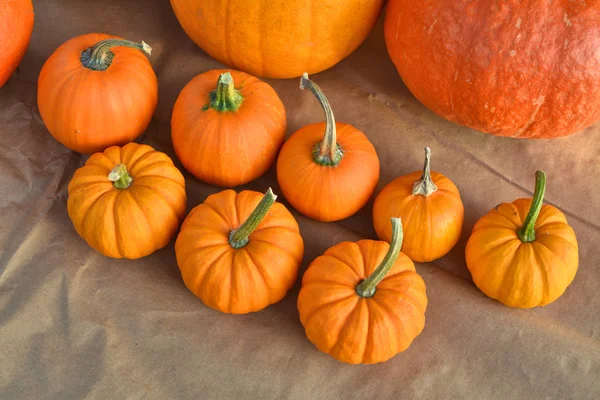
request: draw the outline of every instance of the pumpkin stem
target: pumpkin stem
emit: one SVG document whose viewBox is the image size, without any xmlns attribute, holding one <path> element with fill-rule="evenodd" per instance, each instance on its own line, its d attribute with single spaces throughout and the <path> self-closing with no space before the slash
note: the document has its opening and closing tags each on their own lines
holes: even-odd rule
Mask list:
<svg viewBox="0 0 600 400">
<path fill-rule="evenodd" d="M 210 104 L 203 109 L 205 110 L 209 108 L 209 107 L 221 112 L 234 112 L 238 110 L 243 100 L 243 96 L 241 94 L 234 86 L 234 82 L 230 72 L 227 72 L 220 75 L 218 80 L 216 89 L 210 92 Z"/>
<path fill-rule="evenodd" d="M 343 157 L 343 151 L 336 141 L 336 125 L 334 115 L 328 100 L 318 85 L 309 79 L 308 74 L 304 73 L 301 78 L 300 83 L 300 89 L 304 90 L 307 88 L 317 97 L 326 115 L 326 126 L 323 141 L 316 144 L 313 150 L 313 160 L 320 165 L 327 166 L 337 166 Z"/>
<path fill-rule="evenodd" d="M 107 39 L 99 42 L 93 46 L 88 48 L 82 52 L 80 59 L 84 67 L 97 71 L 105 71 L 111 64 L 115 54 L 110 50 L 114 47 L 126 47 L 138 49 L 149 55 L 151 54 L 152 48 L 146 42 L 136 43 L 121 39 Z"/>
<path fill-rule="evenodd" d="M 427 197 L 438 190 L 431 177 L 430 163 L 431 151 L 429 147 L 425 147 L 425 159 L 423 171 L 422 175 L 420 179 L 414 182 L 412 194 L 415 195 L 421 195 Z"/>
<path fill-rule="evenodd" d="M 114 187 L 117 189 L 127 189 L 131 184 L 133 180 L 131 176 L 128 172 L 125 164 L 120 163 L 116 165 L 108 175 L 108 179 L 113 182 Z"/>
<path fill-rule="evenodd" d="M 273 192 L 271 188 L 269 188 L 259 203 L 246 220 L 237 230 L 231 230 L 229 238 L 229 243 L 233 248 L 238 249 L 244 247 L 249 241 L 249 236 L 258 226 L 266 215 L 269 210 L 274 203 L 277 197 Z"/>
<path fill-rule="evenodd" d="M 356 287 L 356 293 L 360 296 L 366 298 L 372 297 L 375 293 L 377 285 L 382 281 L 396 261 L 399 255 L 402 246 L 403 238 L 403 232 L 401 218 L 391 218 L 392 230 L 392 236 L 389 249 L 383 260 L 373 273 L 359 284 Z"/>
<path fill-rule="evenodd" d="M 536 182 L 534 194 L 530 208 L 523 225 L 519 231 L 517 232 L 519 237 L 522 242 L 535 242 L 536 236 L 534 227 L 542 207 L 546 184 L 546 175 L 543 171 L 539 170 L 536 173 Z"/>
</svg>

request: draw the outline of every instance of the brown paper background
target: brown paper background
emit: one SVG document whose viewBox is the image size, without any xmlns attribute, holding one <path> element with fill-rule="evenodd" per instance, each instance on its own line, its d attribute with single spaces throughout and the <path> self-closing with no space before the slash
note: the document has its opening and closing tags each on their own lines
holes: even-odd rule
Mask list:
<svg viewBox="0 0 600 400">
<path fill-rule="evenodd" d="M 34 0 L 36 19 L 31 45 L 19 71 L 0 92 L 0 399 L 340 399 L 344 398 L 467 399 L 600 399 L 600 188 L 600 124 L 565 139 L 526 141 L 494 137 L 446 122 L 418 103 L 403 85 L 385 51 L 381 21 L 361 48 L 334 68 L 313 77 L 327 94 L 339 121 L 350 123 L 366 133 L 378 151 L 382 168 L 378 190 L 395 177 L 421 168 L 424 145 L 433 148 L 433 169 L 448 175 L 461 190 L 466 212 L 462 239 L 449 255 L 432 263 L 416 265 L 426 282 L 429 300 L 426 328 L 409 349 L 386 363 L 370 366 L 347 366 L 321 353 L 306 339 L 296 309 L 299 281 L 282 302 L 252 315 L 230 316 L 208 309 L 184 287 L 177 267 L 172 244 L 150 256 L 136 261 L 108 259 L 93 251 L 76 234 L 66 213 L 67 185 L 73 173 L 87 159 L 64 148 L 47 133 L 36 107 L 36 80 L 44 60 L 62 43 L 75 35 L 96 31 L 149 42 L 155 50 L 150 58 L 160 83 L 159 106 L 143 141 L 173 156 L 169 127 L 172 107 L 180 90 L 195 74 L 222 66 L 203 53 L 181 30 L 167 0 Z M 580 268 L 572 285 L 555 304 L 530 310 L 512 310 L 484 296 L 473 284 L 464 261 L 464 244 L 476 220 L 497 204 L 532 195 L 534 171 L 539 167 L 548 173 L 547 201 L 564 211 L 580 243 Z M 329 224 L 312 221 L 294 212 L 307 246 L 302 272 L 311 260 L 339 241 L 375 238 L 370 217 L 372 202 L 349 220 Z M 325 119 L 313 96 L 299 90 L 297 79 L 270 81 L 288 109 L 289 134 L 308 123 Z M 186 173 L 189 210 L 219 189 L 198 182 Z M 245 187 L 263 192 L 270 185 L 278 192 L 274 171 Z"/>
</svg>

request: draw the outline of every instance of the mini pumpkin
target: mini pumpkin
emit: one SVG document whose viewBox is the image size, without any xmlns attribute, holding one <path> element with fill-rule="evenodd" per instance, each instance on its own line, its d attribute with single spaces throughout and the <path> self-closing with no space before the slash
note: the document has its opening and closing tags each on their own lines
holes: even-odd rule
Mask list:
<svg viewBox="0 0 600 400">
<path fill-rule="evenodd" d="M 363 240 L 356 242 L 342 242 L 330 248 L 311 263 L 304 275 L 298 299 L 298 310 L 308 338 L 318 349 L 340 361 L 353 364 L 371 364 L 385 361 L 405 350 L 424 328 L 427 302 L 425 282 L 415 271 L 413 262 L 404 254 L 400 252 L 402 245 L 402 225 L 399 218 L 391 218 L 393 236 L 390 244 L 383 241 Z"/>
<path fill-rule="evenodd" d="M 18 66 L 26 53 L 31 37 L 34 25 L 34 12 L 31 0 L 2 0 L 0 3 L 0 43 L 2 43 L 2 50 L 0 53 L 0 88 L 6 83 Z"/>
<path fill-rule="evenodd" d="M 373 208 L 373 215 L 374 227 L 380 240 L 390 241 L 392 234 L 389 224 L 389 217 L 401 217 L 404 223 L 404 238 L 402 251 L 416 262 L 429 262 L 444 256 L 455 246 L 461 235 L 464 216 L 464 207 L 458 189 L 451 180 L 440 173 L 432 172 L 430 168 L 431 151 L 426 147 L 424 169 L 397 178 L 384 187 L 375 200 Z"/>
<path fill-rule="evenodd" d="M 275 202 L 276 197 L 270 188 L 264 195 L 253 191 L 236 192 L 232 190 L 226 190 L 210 196 L 204 202 L 193 209 L 185 220 L 175 244 L 176 257 L 185 285 L 208 306 L 224 313 L 242 314 L 258 311 L 281 300 L 294 284 L 303 255 L 304 247 L 297 223 L 292 215 L 282 204 Z"/>
<path fill-rule="evenodd" d="M 72 38 L 59 47 L 48 59 L 41 70 L 38 82 L 38 107 L 42 118 L 48 130 L 54 138 L 68 148 L 80 153 L 91 153 L 101 151 L 113 145 L 123 145 L 132 141 L 145 131 L 150 122 L 157 104 L 158 94 L 157 78 L 148 60 L 142 53 L 150 54 L 152 49 L 145 42 L 135 43 L 104 34 L 92 33 Z"/>
<path fill-rule="evenodd" d="M 231 187 L 245 184 L 261 176 L 271 167 L 284 140 L 287 126 L 285 108 L 278 96 L 270 85 L 250 75 L 239 71 L 213 70 L 201 74 L 192 79 L 183 89 L 174 106 L 171 123 L 172 131 L 172 140 L 177 156 L 187 170 L 200 180 L 221 187 Z"/>
<path fill-rule="evenodd" d="M 550 205 L 543 205 L 546 181 L 546 174 L 542 171 L 536 171 L 536 185 L 533 199 L 518 199 L 511 203 L 502 203 L 493 209 L 476 223 L 466 246 L 466 262 L 475 284 L 488 296 L 499 301 L 508 306 L 520 308 L 528 308 L 550 304 L 561 296 L 574 279 L 578 268 L 578 245 L 574 231 L 568 224 L 565 215 L 558 209 Z"/>
<path fill-rule="evenodd" d="M 301 80 L 300 89 L 310 89 L 319 101 L 325 113 L 326 121 L 305 126 L 293 134 L 283 145 L 277 161 L 277 177 L 281 190 L 291 205 L 302 214 L 320 221 L 334 221 L 346 218 L 354 214 L 368 202 L 376 187 L 379 177 L 380 168 L 378 156 L 372 144 L 362 132 L 348 124 L 336 123 L 330 104 L 320 88 L 304 74 Z"/>
<path fill-rule="evenodd" d="M 109 257 L 134 259 L 146 256 L 167 245 L 174 236 L 186 211 L 185 179 L 168 156 L 147 145 L 131 143 L 122 147 L 112 146 L 102 152 L 91 155 L 84 166 L 76 171 L 68 187 L 68 214 L 77 232 L 92 248 Z"/>
</svg>

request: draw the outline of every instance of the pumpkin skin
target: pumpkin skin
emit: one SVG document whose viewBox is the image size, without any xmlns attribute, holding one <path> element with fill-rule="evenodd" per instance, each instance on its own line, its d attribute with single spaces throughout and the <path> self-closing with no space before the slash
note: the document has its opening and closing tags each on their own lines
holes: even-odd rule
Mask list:
<svg viewBox="0 0 600 400">
<path fill-rule="evenodd" d="M 114 145 L 122 145 L 134 140 L 148 127 L 157 104 L 158 94 L 157 79 L 148 60 L 139 50 L 125 47 L 114 47 L 110 50 L 114 55 L 110 64 L 105 70 L 94 70 L 84 66 L 81 59 L 83 52 L 104 40 L 118 38 L 104 34 L 92 33 L 72 38 L 60 46 L 46 61 L 41 71 L 38 82 L 38 105 L 41 116 L 47 128 L 54 138 L 68 148 L 80 153 L 93 153 Z M 144 50 L 149 52 L 151 48 L 144 44 Z"/>
<path fill-rule="evenodd" d="M 19 65 L 27 50 L 32 34 L 34 23 L 34 12 L 31 0 L 0 0 L 0 41 L 3 45 L 2 52 L 0 52 L 0 88 L 5 84 Z"/>
<path fill-rule="evenodd" d="M 247 221 L 263 197 L 261 193 L 250 191 L 236 192 L 232 190 L 226 190 L 210 196 L 204 202 L 193 209 L 185 220 L 175 244 L 176 257 L 185 285 L 209 307 L 225 313 L 242 314 L 258 311 L 281 300 L 293 285 L 297 277 L 298 269 L 303 257 L 304 247 L 298 225 L 290 212 L 280 203 L 274 203 L 259 224 L 248 237 L 247 244 L 235 249 L 230 243 L 230 235 Z"/>
<path fill-rule="evenodd" d="M 186 210 L 186 198 L 184 177 L 165 153 L 155 151 L 151 146 L 131 143 L 121 147 L 113 146 L 100 153 L 96 153 L 90 156 L 85 165 L 76 171 L 68 187 L 68 214 L 78 234 L 93 248 L 108 257 L 134 259 L 146 256 L 166 246 L 175 235 Z M 108 177 L 113 169 L 120 164 L 124 165 L 133 180 L 128 187 L 121 189 L 114 187 L 118 182 L 111 181 Z"/>
<path fill-rule="evenodd" d="M 254 180 L 262 175 L 271 167 L 284 140 L 287 127 L 285 107 L 271 86 L 255 77 L 239 71 L 227 70 L 213 70 L 201 74 L 192 79 L 183 89 L 174 106 L 171 123 L 173 144 L 178 158 L 186 169 L 201 181 L 221 187 L 231 187 L 241 185 Z M 221 75 L 229 72 L 242 99 L 238 109 L 227 109 L 221 110 L 206 105 L 211 104 L 210 93 L 216 89 Z"/>
<path fill-rule="evenodd" d="M 385 22 L 385 35 L 388 51 L 405 84 L 417 99 L 440 116 L 453 122 L 495 135 L 522 138 L 549 138 L 565 136 L 584 129 L 600 119 L 600 3 L 594 2 L 559 1 L 551 2 L 543 0 L 491 2 L 482 0 L 465 2 L 434 0 L 415 2 L 407 0 L 390 0 L 387 6 Z"/>
<path fill-rule="evenodd" d="M 303 72 L 316 73 L 331 67 L 354 51 L 364 40 L 375 24 L 382 9 L 383 0 L 215 0 L 211 1 L 191 0 L 171 0 L 171 5 L 181 25 L 190 38 L 208 54 L 220 62 L 253 75 L 272 78 L 286 78 L 299 77 Z"/>
</svg>

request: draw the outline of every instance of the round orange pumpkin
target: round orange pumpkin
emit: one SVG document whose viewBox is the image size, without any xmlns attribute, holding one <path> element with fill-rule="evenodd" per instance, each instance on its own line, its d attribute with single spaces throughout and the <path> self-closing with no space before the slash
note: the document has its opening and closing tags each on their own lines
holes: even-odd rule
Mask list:
<svg viewBox="0 0 600 400">
<path fill-rule="evenodd" d="M 185 285 L 208 306 L 224 313 L 242 314 L 258 311 L 281 300 L 294 284 L 303 255 L 304 247 L 297 223 L 292 215 L 282 204 L 275 202 L 276 197 L 270 189 L 263 195 L 253 191 L 243 191 L 238 194 L 232 190 L 226 190 L 210 196 L 204 202 L 193 209 L 185 220 L 175 244 L 176 257 Z"/>
<path fill-rule="evenodd" d="M 259 76 L 274 78 L 290 78 L 300 76 L 303 72 L 316 73 L 329 68 L 346 57 L 362 43 L 376 22 L 381 11 L 384 0 L 276 0 L 221 0 L 217 1 L 189 0 L 171 0 L 171 5 L 181 25 L 190 38 L 213 58 L 234 68 Z"/>
<path fill-rule="evenodd" d="M 172 131 L 172 140 L 177 156 L 185 168 L 197 178 L 207 183 L 223 187 L 231 187 L 245 184 L 261 176 L 271 167 L 284 140 L 287 127 L 285 107 L 271 86 L 264 82 L 243 72 L 223 70 L 213 70 L 198 75 L 187 84 L 180 94 L 174 106 L 171 123 Z"/>
<path fill-rule="evenodd" d="M 461 234 L 464 216 L 464 207 L 458 189 L 451 180 L 439 173 L 430 171 L 430 149 L 426 147 L 424 169 L 397 178 L 384 187 L 375 200 L 373 210 L 374 227 L 380 240 L 391 241 L 392 232 L 389 223 L 389 217 L 400 217 L 404 222 L 404 238 L 402 251 L 416 262 L 430 262 L 447 254 L 457 243 Z"/>
<path fill-rule="evenodd" d="M 48 58 L 41 71 L 38 82 L 38 105 L 41 116 L 47 128 L 54 138 L 70 149 L 80 153 L 93 153 L 114 145 L 122 145 L 134 140 L 147 128 L 157 105 L 158 93 L 157 79 L 149 62 L 142 52 L 150 54 L 151 48 L 145 43 L 135 43 L 104 34 L 93 33 L 76 37 L 65 42 Z"/>
<path fill-rule="evenodd" d="M 100 153 L 96 153 L 90 156 L 85 165 L 77 170 L 68 187 L 68 214 L 77 232 L 92 248 L 109 257 L 134 259 L 146 256 L 166 246 L 175 235 L 186 210 L 186 198 L 184 177 L 165 153 L 155 151 L 151 146 L 131 143 L 121 147 L 113 146 Z"/>
<path fill-rule="evenodd" d="M 509 204 L 503 203 L 493 209 L 476 223 L 466 246 L 466 262 L 475 284 L 488 296 L 512 307 L 527 308 L 547 305 L 560 297 L 573 280 L 578 268 L 578 245 L 574 231 L 568 224 L 563 213 L 551 205 L 543 205 L 546 180 L 544 172 L 536 171 L 536 186 L 533 199 L 519 199 Z"/>
<path fill-rule="evenodd" d="M 305 75 L 301 79 L 301 89 L 307 88 L 313 92 L 318 99 L 325 112 L 327 122 L 308 125 L 295 132 L 283 145 L 277 161 L 277 177 L 281 190 L 290 204 L 301 213 L 311 218 L 322 221 L 334 221 L 346 218 L 354 214 L 367 203 L 374 191 L 378 182 L 380 169 L 379 160 L 374 147 L 364 134 L 351 125 L 335 122 L 334 116 L 328 101 L 319 87 Z"/>
<path fill-rule="evenodd" d="M 308 338 L 319 350 L 330 355 L 340 361 L 353 364 L 371 364 L 385 361 L 405 350 L 424 328 L 427 303 L 425 282 L 415 271 L 413 262 L 404 254 L 400 252 L 402 245 L 402 225 L 400 219 L 392 218 L 393 237 L 390 244 L 382 241 L 364 240 L 356 242 L 342 242 L 330 248 L 311 263 L 304 275 L 298 299 L 298 310 Z"/>
<path fill-rule="evenodd" d="M 440 116 L 453 122 L 496 135 L 520 138 L 550 138 L 568 135 L 589 126 L 600 119 L 600 3 L 596 1 L 558 1 L 534 0 L 525 2 L 455 1 L 431 0 L 390 0 L 386 8 L 385 35 L 388 51 L 405 84 L 417 99 Z"/>
<path fill-rule="evenodd" d="M 2 50 L 0 53 L 0 88 L 4 85 L 16 69 L 24 56 L 27 50 L 32 34 L 34 23 L 34 12 L 31 0 L 0 0 L 0 43 L 2 43 Z"/>
</svg>

